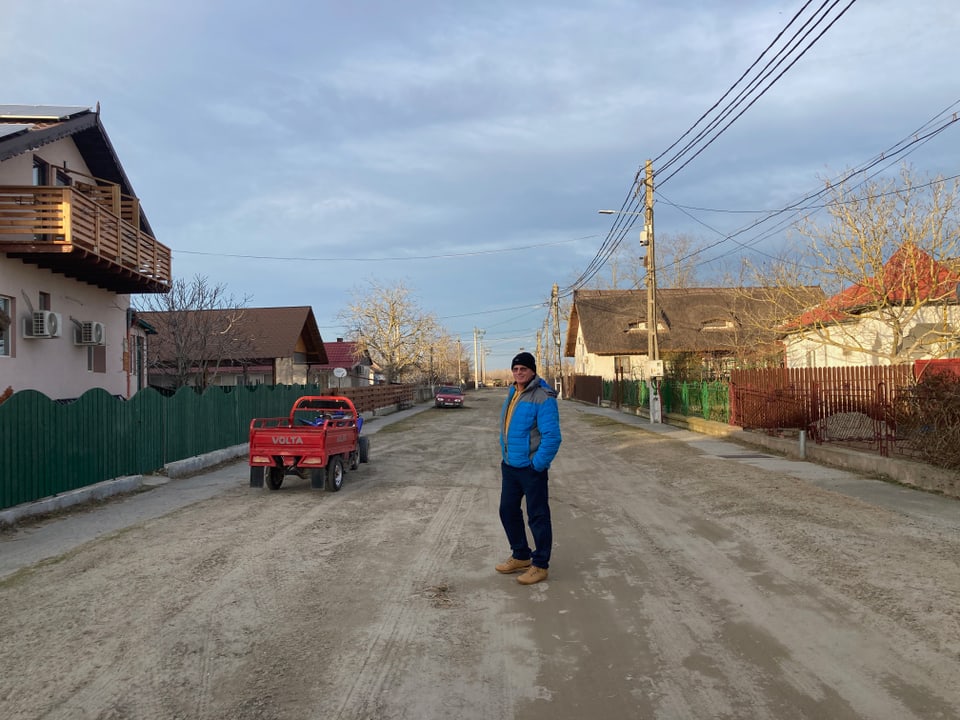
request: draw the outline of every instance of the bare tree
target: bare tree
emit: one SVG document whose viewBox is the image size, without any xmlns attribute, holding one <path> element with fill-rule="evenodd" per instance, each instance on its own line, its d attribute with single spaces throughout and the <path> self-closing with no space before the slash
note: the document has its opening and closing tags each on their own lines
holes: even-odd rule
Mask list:
<svg viewBox="0 0 960 720">
<path fill-rule="evenodd" d="M 470 374 L 470 363 L 465 353 L 466 349 L 457 339 L 445 331 L 440 331 L 431 350 L 431 381 L 436 383 L 445 382 L 459 383 Z"/>
<path fill-rule="evenodd" d="M 337 316 L 346 324 L 348 333 L 358 344 L 358 350 L 368 352 L 373 360 L 382 370 L 388 382 L 398 381 L 416 371 L 428 373 L 431 349 L 436 351 L 439 339 L 442 335 L 441 328 L 432 314 L 423 311 L 402 282 L 389 287 L 370 279 L 367 289 L 353 291 L 353 302 Z"/>
<path fill-rule="evenodd" d="M 706 246 L 705 242 L 685 233 L 659 235 L 656 240 L 657 285 L 666 288 L 690 288 L 704 285 L 700 270 L 700 254 Z"/>
<path fill-rule="evenodd" d="M 167 294 L 140 296 L 137 303 L 137 311 L 151 313 L 150 320 L 157 332 L 150 342 L 148 366 L 172 375 L 175 388 L 191 385 L 203 390 L 216 378 L 224 361 L 248 355 L 253 340 L 242 332 L 244 309 L 249 303 L 249 297 L 239 299 L 228 293 L 224 284 L 211 284 L 205 276 L 197 275 L 189 281 L 182 278 L 176 279 Z"/>
<path fill-rule="evenodd" d="M 958 185 L 939 178 L 918 180 L 906 165 L 897 180 L 849 182 L 830 188 L 830 200 L 826 208 L 830 223 L 803 222 L 795 228 L 804 241 L 796 244 L 791 256 L 751 269 L 758 283 L 775 289 L 774 302 L 799 305 L 797 294 L 813 283 L 821 285 L 830 297 L 816 308 L 808 308 L 790 327 L 796 338 L 823 348 L 833 348 L 849 357 L 859 357 L 870 364 L 906 362 L 920 355 L 939 357 L 960 352 L 960 337 L 957 326 L 957 259 L 960 242 L 958 226 Z"/>
<path fill-rule="evenodd" d="M 672 288 L 698 287 L 703 285 L 699 253 L 706 247 L 705 242 L 685 233 L 663 233 L 656 236 L 656 269 L 658 286 Z M 597 273 L 589 284 L 592 289 L 635 289 L 645 287 L 647 263 L 646 246 L 638 244 L 636 238 L 626 237 L 618 246 L 604 264 L 610 276 Z"/>
</svg>

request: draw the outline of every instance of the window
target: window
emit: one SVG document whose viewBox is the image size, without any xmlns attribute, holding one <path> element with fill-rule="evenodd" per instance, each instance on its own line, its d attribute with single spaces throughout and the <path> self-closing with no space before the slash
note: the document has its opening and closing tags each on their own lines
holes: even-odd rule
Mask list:
<svg viewBox="0 0 960 720">
<path fill-rule="evenodd" d="M 96 373 L 106 373 L 106 346 L 87 346 L 87 370 Z"/>
<path fill-rule="evenodd" d="M 648 325 L 646 321 L 629 322 L 627 332 L 633 333 L 634 332 L 648 332 Z M 658 322 L 657 327 L 658 332 L 669 330 L 668 329 L 663 322 Z"/>
<path fill-rule="evenodd" d="M 12 353 L 12 344 L 14 321 L 13 303 L 12 299 L 8 297 L 0 296 L 0 356 L 10 356 Z"/>
<path fill-rule="evenodd" d="M 717 318 L 703 321 L 701 328 L 702 331 L 715 331 L 730 330 L 734 328 L 734 324 L 730 319 Z"/>
<path fill-rule="evenodd" d="M 49 166 L 46 162 L 36 156 L 33 161 L 33 169 L 32 184 L 35 186 L 44 186 L 48 184 L 49 170 Z"/>
<path fill-rule="evenodd" d="M 51 303 L 51 297 L 49 293 L 43 292 L 39 292 L 38 297 L 39 310 L 46 311 L 52 310 Z"/>
</svg>

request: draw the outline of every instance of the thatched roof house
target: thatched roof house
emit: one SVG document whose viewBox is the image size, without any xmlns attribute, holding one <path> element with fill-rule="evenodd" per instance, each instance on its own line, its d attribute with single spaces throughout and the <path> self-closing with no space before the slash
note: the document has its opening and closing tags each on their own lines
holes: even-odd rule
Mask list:
<svg viewBox="0 0 960 720">
<path fill-rule="evenodd" d="M 776 329 L 791 312 L 797 313 L 823 300 L 822 290 L 814 287 L 801 288 L 789 311 L 783 308 L 783 297 L 771 288 L 696 288 L 659 289 L 657 293 L 658 339 L 661 357 L 668 359 L 671 353 L 698 353 L 710 360 L 744 358 L 776 343 Z M 622 365 L 638 369 L 641 363 L 624 362 L 624 358 L 646 359 L 648 338 L 646 290 L 577 290 L 574 295 L 565 348 L 565 357 L 574 357 L 576 374 L 614 377 L 614 358 L 619 358 Z"/>
</svg>

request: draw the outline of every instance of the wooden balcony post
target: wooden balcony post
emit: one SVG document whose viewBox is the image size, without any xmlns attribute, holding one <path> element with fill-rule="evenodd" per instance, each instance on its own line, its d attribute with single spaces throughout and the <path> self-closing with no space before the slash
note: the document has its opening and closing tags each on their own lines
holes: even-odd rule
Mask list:
<svg viewBox="0 0 960 720">
<path fill-rule="evenodd" d="M 68 243 L 72 243 L 72 214 L 71 210 L 72 202 L 72 195 L 70 189 L 65 189 L 61 196 L 61 200 L 59 204 L 60 218 L 60 224 L 63 231 L 64 240 Z"/>
</svg>

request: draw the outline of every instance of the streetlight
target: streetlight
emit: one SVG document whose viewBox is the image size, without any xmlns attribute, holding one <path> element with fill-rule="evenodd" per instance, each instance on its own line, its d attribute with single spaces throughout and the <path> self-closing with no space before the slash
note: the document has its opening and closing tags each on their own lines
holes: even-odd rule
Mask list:
<svg viewBox="0 0 960 720">
<path fill-rule="evenodd" d="M 662 423 L 662 411 L 659 378 L 663 376 L 663 367 L 659 354 L 658 329 L 658 318 L 656 302 L 656 267 L 654 249 L 653 203 L 653 174 L 651 161 L 647 161 L 646 170 L 646 181 L 645 210 L 641 212 L 606 210 L 599 210 L 598 214 L 645 216 L 645 225 L 641 244 L 647 247 L 646 263 L 647 275 L 647 307 L 648 361 L 644 372 L 649 390 L 650 423 Z"/>
</svg>

